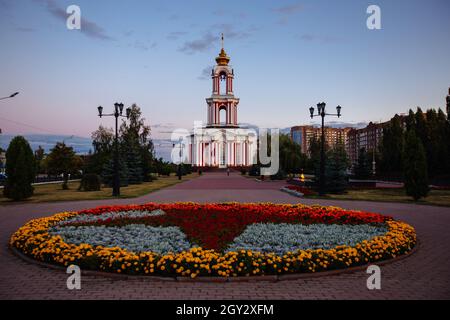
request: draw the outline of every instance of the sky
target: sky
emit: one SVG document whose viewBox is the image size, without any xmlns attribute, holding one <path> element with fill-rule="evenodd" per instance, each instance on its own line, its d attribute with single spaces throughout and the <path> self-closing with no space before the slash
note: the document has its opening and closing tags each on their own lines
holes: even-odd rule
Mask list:
<svg viewBox="0 0 450 320">
<path fill-rule="evenodd" d="M 62 0 L 0 0 L 0 98 L 20 90 L 15 98 L 0 101 L 0 127 L 5 134 L 33 133 L 73 135 L 87 137 L 100 125 L 113 126 L 113 118 L 97 118 L 97 106 L 102 105 L 105 112 L 111 111 L 115 102 L 139 105 L 156 138 L 163 138 L 175 128 L 192 129 L 195 120 L 206 120 L 206 99 L 211 93 L 210 70 L 220 49 L 220 34 L 224 32 L 225 46 L 235 72 L 234 92 L 241 100 L 238 108 L 238 121 L 264 127 L 285 127 L 313 123 L 309 117 L 309 107 L 325 100 L 329 112 L 334 112 L 336 104 L 342 105 L 342 123 L 352 123 L 389 120 L 395 113 L 406 113 L 409 108 L 445 108 L 445 97 L 450 86 L 450 18 L 450 0 L 371 0 L 322 1 L 318 0 L 282 1 L 248 0 L 209 1 L 205 0 L 164 1 Z M 81 30 L 68 30 L 66 26 L 66 8 L 73 3 L 81 8 Z M 368 5 L 379 5 L 381 12 L 381 30 L 369 30 L 366 25 Z M 326 121 L 337 121 L 332 116 Z"/>
</svg>

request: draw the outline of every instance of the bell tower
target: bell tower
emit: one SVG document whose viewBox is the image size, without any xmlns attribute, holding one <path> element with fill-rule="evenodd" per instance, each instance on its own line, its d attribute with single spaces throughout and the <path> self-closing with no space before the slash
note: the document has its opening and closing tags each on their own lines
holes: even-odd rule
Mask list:
<svg viewBox="0 0 450 320">
<path fill-rule="evenodd" d="M 206 99 L 207 105 L 207 127 L 214 128 L 238 128 L 237 109 L 239 99 L 234 96 L 233 90 L 234 70 L 229 65 L 230 58 L 226 53 L 224 49 L 224 37 L 222 33 L 221 39 L 222 41 L 222 47 L 220 52 L 216 59 L 216 65 L 213 69 L 211 74 L 212 82 L 212 96 Z"/>
</svg>

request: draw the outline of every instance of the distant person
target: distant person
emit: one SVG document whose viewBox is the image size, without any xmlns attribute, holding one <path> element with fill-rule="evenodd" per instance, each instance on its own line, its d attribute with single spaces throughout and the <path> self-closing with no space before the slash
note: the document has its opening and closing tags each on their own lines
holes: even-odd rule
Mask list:
<svg viewBox="0 0 450 320">
<path fill-rule="evenodd" d="M 227 176 L 231 175 L 230 174 L 230 170 L 231 169 L 227 168 Z"/>
</svg>

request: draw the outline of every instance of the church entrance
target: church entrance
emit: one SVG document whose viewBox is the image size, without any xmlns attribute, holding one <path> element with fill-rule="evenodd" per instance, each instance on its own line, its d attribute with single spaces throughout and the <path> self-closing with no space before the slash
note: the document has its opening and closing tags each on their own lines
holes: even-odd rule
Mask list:
<svg viewBox="0 0 450 320">
<path fill-rule="evenodd" d="M 224 142 L 223 141 L 220 145 L 220 147 L 219 168 L 225 168 L 227 167 L 226 160 L 227 156 L 226 158 L 226 143 Z"/>
</svg>

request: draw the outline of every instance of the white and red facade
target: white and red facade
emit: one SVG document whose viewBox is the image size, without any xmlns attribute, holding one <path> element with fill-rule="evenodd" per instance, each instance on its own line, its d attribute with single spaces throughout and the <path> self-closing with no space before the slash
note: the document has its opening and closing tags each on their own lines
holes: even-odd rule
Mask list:
<svg viewBox="0 0 450 320">
<path fill-rule="evenodd" d="M 221 53 L 216 59 L 217 64 L 212 71 L 212 93 L 210 97 L 206 99 L 207 107 L 207 117 L 206 126 L 203 126 L 201 122 L 196 124 L 188 146 L 188 160 L 193 166 L 200 167 L 217 167 L 221 168 L 250 166 L 256 161 L 257 137 L 255 131 L 244 128 L 240 128 L 238 124 L 238 109 L 239 99 L 234 96 L 233 90 L 234 70 L 228 65 L 229 59 L 222 47 Z"/>
</svg>

